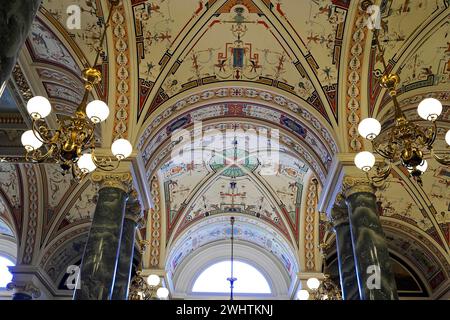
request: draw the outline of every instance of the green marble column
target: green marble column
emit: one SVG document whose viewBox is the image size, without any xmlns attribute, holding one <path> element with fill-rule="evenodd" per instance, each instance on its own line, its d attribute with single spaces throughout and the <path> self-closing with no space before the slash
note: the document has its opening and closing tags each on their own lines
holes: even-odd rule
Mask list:
<svg viewBox="0 0 450 320">
<path fill-rule="evenodd" d="M 123 175 L 96 176 L 94 172 L 92 179 L 97 182 L 101 182 L 98 198 L 93 220 L 81 265 L 80 274 L 80 287 L 76 290 L 74 300 L 110 300 L 112 296 L 121 240 L 122 229 L 125 212 L 125 207 L 128 196 L 127 184 L 122 183 L 131 177 L 127 174 Z"/>
<path fill-rule="evenodd" d="M 139 220 L 141 217 L 141 207 L 136 194 L 134 191 L 127 202 L 125 218 L 124 221 L 120 247 L 120 251 L 112 297 L 113 300 L 128 300 L 129 285 L 131 278 L 131 274 L 133 263 L 133 258 L 135 239 L 135 235 Z"/>
<path fill-rule="evenodd" d="M 333 207 L 331 213 L 331 219 L 336 237 L 336 243 L 340 280 L 343 300 L 360 300 L 356 270 L 349 221 L 348 210 L 343 197 L 339 195 L 339 199 Z"/>
<path fill-rule="evenodd" d="M 6 0 L 1 2 L 0 9 L 0 94 L 1 96 L 4 83 L 8 80 L 15 64 L 19 53 L 29 33 L 31 26 L 41 2 L 41 0 Z"/>
<path fill-rule="evenodd" d="M 377 211 L 377 207 L 375 191 L 366 179 L 357 179 L 346 177 L 344 180 L 344 187 L 347 205 L 349 210 L 351 233 L 357 273 L 360 296 L 361 300 L 397 300 L 398 298 L 395 279 L 391 269 L 391 262 L 384 233 L 380 221 Z"/>
</svg>

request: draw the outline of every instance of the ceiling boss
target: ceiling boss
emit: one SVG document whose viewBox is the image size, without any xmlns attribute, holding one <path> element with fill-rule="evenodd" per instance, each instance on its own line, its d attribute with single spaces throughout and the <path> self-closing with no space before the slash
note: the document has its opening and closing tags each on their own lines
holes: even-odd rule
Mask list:
<svg viewBox="0 0 450 320">
<path fill-rule="evenodd" d="M 51 162 L 59 164 L 65 173 L 71 172 L 74 178 L 80 180 L 89 173 L 97 169 L 111 171 L 117 168 L 121 160 L 130 156 L 132 152 L 132 146 L 128 140 L 120 138 L 114 141 L 111 148 L 114 158 L 98 158 L 95 154 L 95 130 L 96 126 L 107 119 L 110 113 L 108 105 L 99 99 L 88 102 L 92 89 L 102 81 L 102 73 L 94 67 L 89 67 L 82 72 L 85 90 L 84 97 L 72 117 L 57 121 L 59 128 L 55 130 L 48 127 L 45 119 L 51 112 L 51 104 L 45 97 L 37 96 L 30 99 L 27 104 L 27 110 L 32 119 L 32 129 L 23 133 L 21 141 L 26 150 L 26 160 L 34 162 Z M 93 66 L 97 65 L 101 53 L 102 47 L 111 18 L 114 7 L 118 5 L 119 0 L 110 0 L 111 8 L 100 42 L 100 46 Z"/>
<path fill-rule="evenodd" d="M 428 164 L 425 158 L 429 155 L 442 165 L 450 165 L 450 157 L 446 155 L 442 157 L 436 154 L 432 148 L 436 139 L 438 130 L 436 122 L 442 112 L 442 105 L 439 100 L 432 98 L 427 98 L 420 102 L 417 109 L 418 115 L 423 119 L 431 122 L 430 126 L 426 127 L 418 125 L 409 121 L 401 109 L 397 97 L 397 87 L 400 81 L 399 75 L 395 73 L 391 73 L 387 72 L 387 65 L 384 56 L 384 50 L 380 45 L 378 29 L 375 32 L 375 39 L 379 54 L 379 58 L 383 65 L 385 71 L 381 78 L 381 87 L 386 88 L 388 90 L 394 106 L 394 125 L 383 130 L 379 121 L 374 118 L 367 118 L 361 121 L 358 127 L 358 131 L 360 135 L 371 142 L 374 152 L 384 158 L 386 166 L 376 167 L 376 174 L 369 178 L 375 183 L 382 183 L 390 174 L 392 169 L 392 165 L 399 163 L 406 168 L 412 178 L 422 185 L 421 175 L 427 170 Z M 376 161 L 375 157 L 371 152 L 363 151 L 356 155 L 354 161 L 356 166 L 360 169 L 366 172 L 368 176 L 374 166 Z M 445 136 L 446 143 L 450 146 L 450 129 Z"/>
</svg>

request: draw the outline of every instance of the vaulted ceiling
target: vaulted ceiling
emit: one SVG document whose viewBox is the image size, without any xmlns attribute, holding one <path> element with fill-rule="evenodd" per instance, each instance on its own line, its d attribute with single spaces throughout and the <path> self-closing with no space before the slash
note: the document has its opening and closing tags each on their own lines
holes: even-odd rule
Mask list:
<svg viewBox="0 0 450 320">
<path fill-rule="evenodd" d="M 123 0 L 113 13 L 100 65 L 104 78 L 93 95 L 108 102 L 112 115 L 97 133 L 99 143 L 107 149 L 116 136 L 128 137 L 140 152 L 154 207 L 146 211 L 148 223 L 140 236 L 151 240 L 146 263 L 147 267 L 164 268 L 169 261 L 173 266 L 200 245 L 224 239 L 226 235 L 224 217 L 232 213 L 239 216 L 239 237 L 261 245 L 285 265 L 298 266 L 298 271 L 319 270 L 320 260 L 316 245 L 326 232 L 319 229 L 315 205 L 335 153 L 356 152 L 366 147 L 356 130 L 360 119 L 371 115 L 390 125 L 391 105 L 386 91 L 379 87 L 379 78 L 383 70 L 372 42 L 373 35 L 366 25 L 369 0 Z M 44 0 L 7 91 L 10 96 L 1 99 L 0 134 L 12 131 L 4 119 L 19 119 L 30 94 L 48 96 L 58 119 L 70 115 L 82 98 L 81 70 L 93 62 L 109 7 L 106 0 L 81 1 L 81 30 L 67 28 L 67 8 L 73 0 Z M 1 165 L 2 217 L 15 232 L 25 252 L 36 250 L 31 256 L 49 271 L 57 284 L 63 270 L 54 270 L 60 261 L 75 261 L 81 253 L 74 244 L 84 240 L 94 208 L 94 187 L 89 181 L 77 186 L 51 166 Z M 445 104 L 438 139 L 449 129 L 450 35 L 450 10 L 448 0 L 382 0 L 374 3 L 381 6 L 382 21 L 380 35 L 389 67 L 401 76 L 400 104 L 408 116 L 417 121 L 415 107 L 423 97 L 434 96 Z M 407 179 L 399 168 L 385 190 L 379 192 L 382 220 L 388 233 L 389 245 L 420 271 L 431 290 L 439 289 L 435 279 L 450 279 L 450 226 L 449 169 L 430 161 L 430 169 L 424 176 L 424 191 Z M 251 155 L 248 163 L 236 162 L 231 168 L 212 155 L 202 158 L 202 162 L 182 165 L 171 159 L 174 144 L 173 133 L 182 128 L 192 137 L 199 132 L 195 124 L 202 121 L 201 131 L 207 139 L 211 131 L 225 137 L 224 155 L 234 151 L 233 139 L 226 132 L 279 130 L 280 165 L 276 175 L 265 177 Z M 439 262 L 433 270 L 424 266 L 421 256 Z M 20 154 L 3 152 L 2 157 L 9 161 Z M 33 222 L 25 214 L 45 212 Z M 18 133 L 10 145 L 18 147 Z M 437 149 L 448 151 L 448 147 L 441 143 Z M 32 180 L 38 183 L 37 190 L 32 190 Z M 416 249 L 405 250 L 408 242 Z M 238 188 L 229 189 L 235 179 Z M 33 191 L 37 202 L 32 204 Z"/>
</svg>

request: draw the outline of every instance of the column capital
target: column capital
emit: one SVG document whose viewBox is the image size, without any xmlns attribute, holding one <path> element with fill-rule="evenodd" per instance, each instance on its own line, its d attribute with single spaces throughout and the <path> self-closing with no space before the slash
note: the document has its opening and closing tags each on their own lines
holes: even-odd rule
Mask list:
<svg viewBox="0 0 450 320">
<path fill-rule="evenodd" d="M 30 296 L 35 299 L 39 298 L 41 295 L 41 291 L 33 282 L 29 281 L 30 282 L 11 282 L 7 284 L 7 290 L 13 290 L 14 294 L 19 293 L 25 294 Z"/>
<path fill-rule="evenodd" d="M 348 209 L 346 204 L 344 195 L 341 193 L 339 193 L 336 198 L 336 200 L 330 212 L 330 213 L 329 217 L 334 229 L 340 225 L 343 224 L 348 224 L 349 222 Z"/>
<path fill-rule="evenodd" d="M 368 177 L 354 176 L 345 176 L 342 183 L 342 192 L 345 196 L 347 198 L 353 194 L 363 192 L 375 194 L 376 190 L 372 184 L 367 178 Z"/>
<path fill-rule="evenodd" d="M 132 177 L 131 173 L 127 172 L 120 173 L 102 172 L 94 172 L 91 177 L 93 182 L 99 184 L 100 189 L 108 187 L 117 188 L 122 190 L 127 193 L 129 193 L 132 185 Z"/>
</svg>

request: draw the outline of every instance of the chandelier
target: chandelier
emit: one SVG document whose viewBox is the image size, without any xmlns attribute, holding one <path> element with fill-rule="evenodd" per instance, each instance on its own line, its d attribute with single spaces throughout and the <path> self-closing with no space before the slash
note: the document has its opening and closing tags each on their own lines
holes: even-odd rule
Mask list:
<svg viewBox="0 0 450 320">
<path fill-rule="evenodd" d="M 427 170 L 428 164 L 426 158 L 430 156 L 442 165 L 450 165 L 450 158 L 448 155 L 441 157 L 434 152 L 433 147 L 438 131 L 436 121 L 442 113 L 442 105 L 439 100 L 432 98 L 427 98 L 421 101 L 417 108 L 418 115 L 423 119 L 432 123 L 426 127 L 418 125 L 409 121 L 401 109 L 397 97 L 397 87 L 400 81 L 399 75 L 395 73 L 391 73 L 387 72 L 387 67 L 384 55 L 384 49 L 381 48 L 379 38 L 379 31 L 375 30 L 375 40 L 379 53 L 379 58 L 383 65 L 385 71 L 381 78 L 381 87 L 386 88 L 393 102 L 394 108 L 394 125 L 383 130 L 379 121 L 374 118 L 367 118 L 361 121 L 358 127 L 358 131 L 361 136 L 372 143 L 373 151 L 385 159 L 385 165 L 377 166 L 375 172 L 374 176 L 370 177 L 369 172 L 374 166 L 376 161 L 375 157 L 371 152 L 363 151 L 357 154 L 354 159 L 355 165 L 360 169 L 366 172 L 369 178 L 375 183 L 379 183 L 383 181 L 390 175 L 393 165 L 399 163 L 407 169 L 411 177 L 420 185 L 422 185 L 421 175 Z M 446 143 L 450 146 L 450 129 L 445 136 Z"/>
<path fill-rule="evenodd" d="M 142 262 L 141 262 L 135 276 L 131 279 L 129 291 L 128 300 L 153 300 L 157 299 L 164 300 L 168 299 L 169 295 L 169 290 L 161 285 L 161 277 L 153 273 L 146 278 L 142 273 Z M 140 252 L 142 257 L 149 242 L 150 241 L 144 240 L 140 240 Z"/>
<path fill-rule="evenodd" d="M 51 112 L 52 107 L 48 99 L 39 95 L 30 99 L 27 104 L 27 110 L 32 120 L 32 129 L 23 133 L 21 141 L 26 151 L 26 160 L 34 162 L 50 162 L 60 164 L 64 174 L 70 172 L 76 180 L 81 180 L 87 174 L 98 168 L 105 171 L 112 171 L 119 166 L 120 161 L 130 156 L 132 152 L 132 147 L 129 141 L 121 138 L 114 141 L 111 146 L 111 150 L 114 157 L 107 157 L 98 158 L 95 153 L 95 132 L 96 126 L 107 119 L 109 115 L 109 107 L 105 102 L 98 100 L 88 102 L 93 88 L 102 81 L 102 73 L 94 67 L 89 67 L 82 71 L 82 77 L 84 81 L 84 97 L 73 115 L 66 119 L 58 120 L 58 129 L 50 129 L 45 120 Z M 114 7 L 119 4 L 119 0 L 110 0 L 111 8 L 100 42 L 100 46 L 93 66 L 97 65 Z"/>
</svg>

